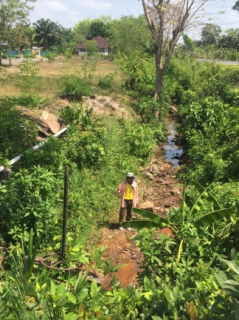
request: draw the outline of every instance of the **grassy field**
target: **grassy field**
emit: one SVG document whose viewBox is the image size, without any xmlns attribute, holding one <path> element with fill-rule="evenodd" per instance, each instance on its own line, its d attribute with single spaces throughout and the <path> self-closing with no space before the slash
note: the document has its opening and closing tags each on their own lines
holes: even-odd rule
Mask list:
<svg viewBox="0 0 239 320">
<path fill-rule="evenodd" d="M 113 75 L 114 81 L 114 88 L 120 88 L 121 84 L 121 75 L 119 67 L 115 62 L 104 60 L 99 60 L 94 66 L 92 62 L 86 60 L 81 57 L 76 56 L 69 59 L 62 57 L 57 57 L 55 61 L 49 62 L 47 59 L 34 62 L 39 70 L 39 86 L 38 93 L 40 97 L 51 99 L 59 95 L 61 91 L 62 77 L 69 74 L 74 74 L 78 76 L 87 78 L 93 86 L 97 86 L 100 80 L 109 75 Z M 16 97 L 20 94 L 20 90 L 16 87 L 15 82 L 20 72 L 21 64 L 23 62 L 14 60 L 11 67 L 7 65 L 0 69 L 0 97 L 7 96 Z M 96 92 L 97 88 L 95 88 Z"/>
</svg>

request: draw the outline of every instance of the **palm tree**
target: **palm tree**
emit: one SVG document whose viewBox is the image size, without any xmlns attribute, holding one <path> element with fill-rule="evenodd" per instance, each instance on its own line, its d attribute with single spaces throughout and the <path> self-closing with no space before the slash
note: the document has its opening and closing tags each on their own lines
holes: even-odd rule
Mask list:
<svg viewBox="0 0 239 320">
<path fill-rule="evenodd" d="M 36 35 L 35 39 L 39 45 L 43 46 L 43 50 L 47 50 L 53 45 L 57 45 L 61 39 L 63 35 L 62 30 L 63 29 L 61 25 L 52 21 L 48 19 L 41 19 L 36 22 L 37 23 L 32 23 L 35 29 Z"/>
</svg>

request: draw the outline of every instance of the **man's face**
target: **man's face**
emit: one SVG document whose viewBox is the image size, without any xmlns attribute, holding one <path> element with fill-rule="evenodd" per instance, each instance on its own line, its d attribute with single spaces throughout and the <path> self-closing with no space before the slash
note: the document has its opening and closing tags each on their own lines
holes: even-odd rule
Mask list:
<svg viewBox="0 0 239 320">
<path fill-rule="evenodd" d="M 128 184 L 132 184 L 133 180 L 133 178 L 129 177 L 127 177 L 127 182 Z"/>
</svg>

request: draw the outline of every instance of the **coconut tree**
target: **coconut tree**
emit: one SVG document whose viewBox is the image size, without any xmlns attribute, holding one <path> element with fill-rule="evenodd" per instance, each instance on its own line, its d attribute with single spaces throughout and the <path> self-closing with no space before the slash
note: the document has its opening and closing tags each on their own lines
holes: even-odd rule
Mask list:
<svg viewBox="0 0 239 320">
<path fill-rule="evenodd" d="M 40 19 L 36 23 L 32 23 L 35 29 L 36 36 L 35 39 L 39 45 L 43 47 L 43 50 L 47 50 L 53 45 L 57 45 L 63 36 L 62 29 L 63 29 L 61 25 L 48 19 Z"/>
</svg>

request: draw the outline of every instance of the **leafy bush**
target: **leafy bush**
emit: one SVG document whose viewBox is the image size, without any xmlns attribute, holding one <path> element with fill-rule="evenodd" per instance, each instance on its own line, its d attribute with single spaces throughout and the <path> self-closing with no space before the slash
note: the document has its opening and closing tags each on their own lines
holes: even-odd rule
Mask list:
<svg viewBox="0 0 239 320">
<path fill-rule="evenodd" d="M 215 181 L 228 181 L 228 179 L 238 179 L 238 171 L 235 169 L 238 164 L 238 142 L 236 138 L 238 134 L 237 118 L 238 118 L 236 109 L 228 106 L 221 101 L 211 98 L 207 98 L 199 103 L 194 103 L 189 106 L 181 108 L 183 117 L 182 122 L 177 130 L 184 136 L 187 142 L 188 152 L 190 156 L 190 164 L 189 169 L 190 173 L 190 177 L 196 179 L 202 183 L 204 183 Z M 189 176 L 187 173 L 187 179 Z"/>
<path fill-rule="evenodd" d="M 44 57 L 48 59 L 49 62 L 54 61 L 57 55 L 55 52 L 50 51 L 46 51 L 44 54 Z"/>
<path fill-rule="evenodd" d="M 114 87 L 113 80 L 113 74 L 109 74 L 99 80 L 98 86 L 102 89 L 112 89 Z"/>
<path fill-rule="evenodd" d="M 67 106 L 63 108 L 62 108 L 60 112 L 60 117 L 65 124 L 68 125 L 76 123 L 78 123 L 79 120 L 82 115 L 83 111 L 82 107 L 73 106 L 75 107 L 73 107 Z"/>
<path fill-rule="evenodd" d="M 47 244 L 51 242 L 55 234 L 59 232 L 59 227 L 58 222 L 59 218 L 57 213 L 56 207 L 59 202 L 59 195 L 57 196 L 59 183 L 54 174 L 49 171 L 38 166 L 32 168 L 31 172 L 24 169 L 20 170 L 6 185 L 6 193 L 0 204 L 0 208 L 3 219 L 3 222 L 0 226 L 0 234 L 4 237 L 6 241 L 28 241 L 28 235 L 30 230 L 33 229 L 36 235 L 41 238 L 41 244 Z"/>
<path fill-rule="evenodd" d="M 105 158 L 104 139 L 104 127 L 100 121 L 94 121 L 89 125 L 85 126 L 80 125 L 77 127 L 70 127 L 68 134 L 67 141 L 67 145 L 65 148 L 66 155 L 69 160 L 76 163 L 79 169 L 81 169 L 85 167 L 90 168 L 90 167 L 99 168 L 103 163 Z"/>
<path fill-rule="evenodd" d="M 90 96 L 92 95 L 92 91 L 89 83 L 85 80 L 75 75 L 67 75 L 63 77 L 63 88 L 62 92 L 63 96 L 64 96 L 72 100 L 78 101 L 82 100 L 83 95 L 84 96 Z"/>
<path fill-rule="evenodd" d="M 239 75 L 238 68 L 226 67 L 218 63 L 206 62 L 198 62 L 193 59 L 185 59 L 185 60 L 174 58 L 165 72 L 165 85 L 166 91 L 170 93 L 169 97 L 173 102 L 178 104 L 187 105 L 193 102 L 203 100 L 207 97 L 210 96 L 215 98 L 224 100 L 227 96 L 231 86 L 236 85 Z M 231 103 L 230 102 L 225 100 L 225 102 Z"/>
<path fill-rule="evenodd" d="M 4 98 L 0 103 L 0 128 L 1 126 L 0 134 L 0 152 L 4 153 L 4 158 L 12 158 L 20 154 L 25 150 L 34 144 L 36 140 L 37 126 L 33 123 L 29 121 L 22 118 L 20 111 L 10 104 L 16 104 L 7 98 Z"/>
<path fill-rule="evenodd" d="M 132 97 L 136 98 L 146 96 L 152 96 L 154 92 L 155 80 L 155 70 L 154 63 L 152 63 L 152 58 L 148 57 L 148 55 L 140 53 L 136 51 L 129 55 L 125 55 L 121 58 L 120 63 L 120 67 L 125 77 L 125 82 L 123 87 Z"/>
<path fill-rule="evenodd" d="M 35 151 L 31 149 L 23 153 L 23 157 L 21 159 L 21 166 L 24 166 L 24 168 L 29 169 L 35 165 L 39 165 L 42 167 L 46 167 L 53 172 L 58 172 L 59 168 L 61 168 L 64 162 L 64 157 L 62 147 L 62 141 L 51 137 L 49 137 L 47 141 L 45 141 L 41 147 Z"/>
<path fill-rule="evenodd" d="M 152 153 L 154 149 L 155 145 L 155 138 L 154 131 L 151 127 L 144 124 L 140 124 L 135 121 L 132 121 L 128 123 L 125 123 L 125 135 L 123 139 L 126 148 L 129 154 L 130 154 L 145 161 L 147 160 Z"/>
<path fill-rule="evenodd" d="M 25 59 L 34 59 L 36 55 L 35 53 L 31 52 L 24 52 L 23 54 Z"/>
<path fill-rule="evenodd" d="M 20 71 L 20 72 L 17 77 L 15 83 L 16 86 L 20 88 L 22 94 L 24 99 L 23 98 L 24 103 L 25 103 L 29 102 L 29 106 L 34 106 L 38 105 L 40 100 L 38 95 L 38 91 L 40 83 L 39 70 L 34 62 L 30 60 L 25 60 L 21 66 Z"/>
</svg>

